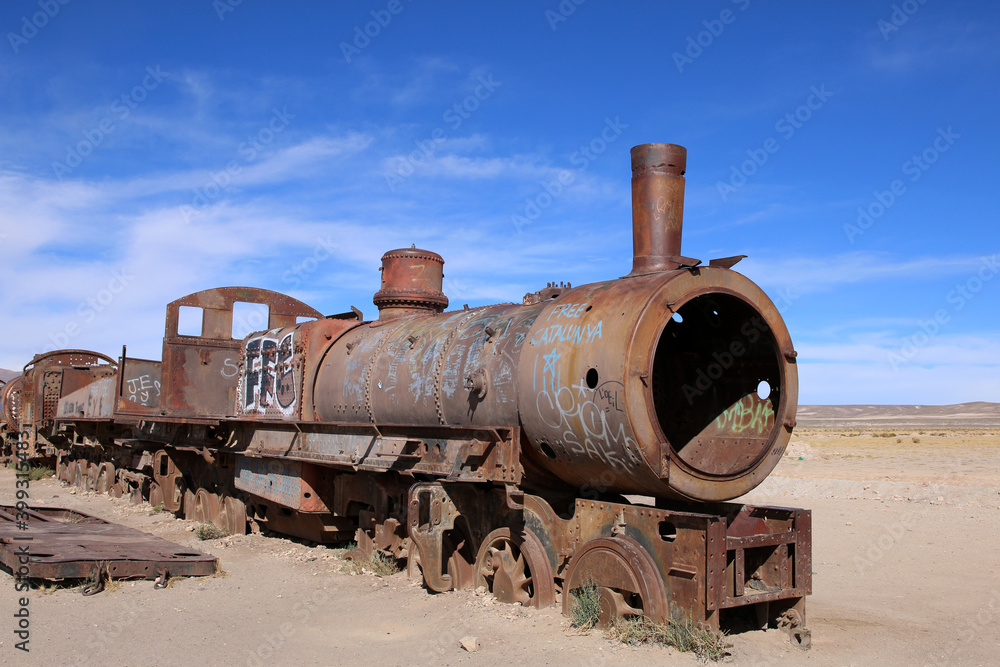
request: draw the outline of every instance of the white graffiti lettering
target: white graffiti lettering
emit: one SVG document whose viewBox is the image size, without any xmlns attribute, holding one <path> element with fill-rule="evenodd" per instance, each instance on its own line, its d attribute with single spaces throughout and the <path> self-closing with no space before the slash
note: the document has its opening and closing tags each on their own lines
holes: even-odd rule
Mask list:
<svg viewBox="0 0 1000 667">
<path fill-rule="evenodd" d="M 293 362 L 294 332 L 289 332 L 279 340 L 276 336 L 278 330 L 248 339 L 245 349 L 243 383 L 241 394 L 244 412 L 254 411 L 263 414 L 271 410 L 283 415 L 291 415 L 295 413 L 297 401 Z"/>
<path fill-rule="evenodd" d="M 151 398 L 160 396 L 160 381 L 152 379 L 148 373 L 131 379 L 126 382 L 127 398 L 131 401 L 145 406 L 149 404 Z"/>
<path fill-rule="evenodd" d="M 603 322 L 599 321 L 595 326 L 590 324 L 580 325 L 570 325 L 554 324 L 536 332 L 531 341 L 536 344 L 562 341 L 578 344 L 582 342 L 590 343 L 602 337 L 602 328 Z"/>
</svg>

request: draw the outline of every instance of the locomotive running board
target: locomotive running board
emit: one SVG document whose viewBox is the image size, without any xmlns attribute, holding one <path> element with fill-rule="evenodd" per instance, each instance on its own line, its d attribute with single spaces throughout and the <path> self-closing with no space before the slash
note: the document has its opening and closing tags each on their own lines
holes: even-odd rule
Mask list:
<svg viewBox="0 0 1000 667">
<path fill-rule="evenodd" d="M 18 580 L 91 578 L 98 581 L 104 576 L 123 578 L 165 579 L 169 576 L 207 576 L 216 572 L 217 558 L 158 537 L 87 514 L 64 508 L 37 508 L 20 511 L 11 506 L 0 505 L 0 560 Z"/>
</svg>

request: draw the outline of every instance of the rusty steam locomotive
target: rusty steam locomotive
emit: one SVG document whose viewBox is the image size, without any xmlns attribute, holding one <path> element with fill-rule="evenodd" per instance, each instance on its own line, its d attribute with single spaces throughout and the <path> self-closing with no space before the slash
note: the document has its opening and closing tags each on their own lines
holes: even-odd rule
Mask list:
<svg viewBox="0 0 1000 667">
<path fill-rule="evenodd" d="M 434 591 L 484 586 L 504 602 L 570 608 L 574 591 L 591 583 L 600 591 L 603 615 L 644 615 L 659 621 L 678 615 L 713 628 L 740 612 L 754 622 L 783 625 L 798 643 L 808 643 L 804 599 L 811 591 L 811 513 L 805 510 L 726 503 L 756 487 L 778 463 L 794 427 L 797 402 L 796 354 L 777 308 L 753 282 L 730 269 L 744 256 L 702 262 L 680 255 L 686 149 L 670 144 L 646 144 L 632 148 L 633 271 L 622 278 L 575 287 L 553 285 L 525 296 L 521 303 L 449 311 L 442 289 L 442 257 L 413 247 L 384 254 L 377 320 L 365 322 L 357 310 L 327 317 L 295 299 L 262 289 L 222 288 L 195 293 L 167 305 L 162 362 L 67 349 L 38 356 L 0 394 L 7 448 L 19 440 L 38 457 L 54 457 L 59 478 L 87 489 L 134 497 L 238 534 L 259 527 L 323 543 L 356 540 L 361 555 L 378 551 L 401 560 Z M 266 329 L 237 341 L 231 335 L 236 302 L 263 303 L 269 311 Z M 199 335 L 180 335 L 177 324 L 182 307 L 202 310 Z"/>
</svg>

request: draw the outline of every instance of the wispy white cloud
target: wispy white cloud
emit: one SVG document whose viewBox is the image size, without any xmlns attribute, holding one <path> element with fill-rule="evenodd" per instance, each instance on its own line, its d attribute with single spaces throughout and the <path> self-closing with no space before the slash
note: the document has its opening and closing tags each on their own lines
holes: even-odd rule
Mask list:
<svg viewBox="0 0 1000 667">
<path fill-rule="evenodd" d="M 456 305 L 515 300 L 551 280 L 568 279 L 600 268 L 602 259 L 593 255 L 606 235 L 584 230 L 569 240 L 530 235 L 515 240 L 504 206 L 490 227 L 481 227 L 482 215 L 466 210 L 441 215 L 434 204 L 455 198 L 447 195 L 449 180 L 505 178 L 528 187 L 556 171 L 546 160 L 530 155 L 472 157 L 453 155 L 434 163 L 440 171 L 430 203 L 421 188 L 401 201 L 374 200 L 363 183 L 376 144 L 375 134 L 350 133 L 316 136 L 263 155 L 234 178 L 234 185 L 187 222 L 178 210 L 193 188 L 205 183 L 205 172 L 197 169 L 147 173 L 95 182 L 78 179 L 64 180 L 7 171 L 0 178 L 0 229 L 9 235 L 2 241 L 13 257 L 0 267 L 0 281 L 20 287 L 0 295 L 0 305 L 9 334 L 0 353 L 0 366 L 14 367 L 45 347 L 78 346 L 107 351 L 127 342 L 133 354 L 158 357 L 164 304 L 188 293 L 220 285 L 245 284 L 285 292 L 334 313 L 355 304 L 371 312 L 370 298 L 378 286 L 378 260 L 383 251 L 417 242 L 444 254 L 447 262 L 445 290 Z M 268 185 L 303 179 L 336 182 L 336 194 L 300 203 L 270 197 Z M 497 224 L 511 230 L 499 243 L 493 233 Z M 101 303 L 117 276 L 128 284 L 115 284 L 114 296 Z M 487 142 L 476 136 L 468 144 L 473 151 Z M 459 184 L 453 195 L 469 196 Z"/>
<path fill-rule="evenodd" d="M 983 256 L 920 257 L 905 259 L 897 259 L 886 253 L 859 251 L 834 255 L 804 256 L 762 259 L 758 257 L 747 258 L 739 266 L 739 270 L 764 287 L 784 287 L 793 286 L 798 293 L 810 293 L 827 291 L 841 285 L 882 282 L 894 280 L 934 280 L 946 275 L 972 273 L 983 264 Z"/>
<path fill-rule="evenodd" d="M 551 175 L 553 169 L 542 166 L 532 159 L 521 156 L 501 157 L 466 157 L 451 153 L 439 156 L 434 156 L 419 165 L 419 173 L 426 176 L 468 179 L 485 179 L 502 177 L 539 178 Z M 395 156 L 386 160 L 386 165 L 390 168 L 395 165 L 394 160 L 406 159 L 404 156 Z"/>
<path fill-rule="evenodd" d="M 351 99 L 361 104 L 380 103 L 406 108 L 420 105 L 442 96 L 442 90 L 448 91 L 464 79 L 455 73 L 461 73 L 462 69 L 453 59 L 440 56 L 424 56 L 411 59 L 409 67 L 390 69 L 378 61 L 370 58 L 360 59 L 354 63 L 363 74 L 360 82 L 350 92 Z"/>
<path fill-rule="evenodd" d="M 847 403 L 893 403 L 942 404 L 980 400 L 1000 402 L 1000 335 L 953 333 L 942 330 L 927 336 L 922 329 L 910 327 L 894 331 L 873 331 L 857 333 L 840 340 L 823 342 L 801 341 L 797 343 L 800 384 L 800 402 L 808 404 Z"/>
<path fill-rule="evenodd" d="M 928 367 L 952 364 L 969 365 L 1000 366 L 1000 336 L 992 336 L 957 334 L 941 334 L 933 336 L 924 345 L 904 348 L 905 343 L 902 337 L 883 332 L 875 332 L 865 335 L 853 336 L 849 342 L 814 343 L 806 342 L 797 346 L 801 357 L 809 362 L 850 362 L 880 364 L 892 367 L 890 355 L 897 354 L 905 358 L 898 366 L 909 365 Z M 1000 391 L 1000 379 L 996 385 Z"/>
<path fill-rule="evenodd" d="M 393 104 L 404 106 L 424 102 L 436 88 L 438 83 L 438 76 L 443 72 L 455 72 L 460 70 L 457 64 L 446 58 L 440 57 L 421 57 L 416 60 L 413 70 L 401 85 L 391 92 L 390 100 Z"/>
<path fill-rule="evenodd" d="M 867 35 L 862 52 L 865 67 L 883 74 L 912 74 L 922 70 L 945 68 L 963 60 L 988 58 L 995 58 L 993 26 L 984 21 L 967 18 L 963 20 L 942 20 L 922 10 L 912 16 L 901 12 L 894 4 L 882 19 Z M 903 24 L 892 23 L 893 9 L 907 19 Z"/>
</svg>

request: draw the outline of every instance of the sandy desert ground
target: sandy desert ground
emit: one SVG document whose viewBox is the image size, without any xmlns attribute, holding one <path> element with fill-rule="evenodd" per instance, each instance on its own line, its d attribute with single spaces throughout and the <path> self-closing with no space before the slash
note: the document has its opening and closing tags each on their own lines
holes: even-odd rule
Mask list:
<svg viewBox="0 0 1000 667">
<path fill-rule="evenodd" d="M 628 647 L 605 640 L 599 632 L 577 635 L 556 609 L 534 610 L 494 603 L 492 598 L 465 591 L 432 596 L 402 573 L 386 578 L 344 573 L 338 551 L 279 538 L 250 535 L 199 542 L 190 523 L 104 496 L 77 493 L 51 479 L 32 484 L 33 504 L 76 508 L 218 555 L 226 576 L 178 580 L 166 590 L 154 590 L 151 581 L 124 582 L 119 589 L 84 598 L 76 588 L 31 591 L 31 654 L 14 650 L 13 619 L 17 596 L 11 576 L 0 575 L 0 643 L 0 663 L 50 665 L 332 665 L 336 664 L 583 665 L 697 664 L 697 658 L 661 647 Z M 1000 557 L 994 542 L 1000 535 L 1000 430 L 988 427 L 971 429 L 854 427 L 798 430 L 777 470 L 744 501 L 811 508 L 814 513 L 814 592 L 807 605 L 814 646 L 807 652 L 792 646 L 778 629 L 731 635 L 731 662 L 740 665 L 997 665 L 1000 646 Z M 0 502 L 12 502 L 13 471 L 0 469 Z M 468 654 L 458 643 L 466 634 L 478 637 L 479 650 Z"/>
</svg>

